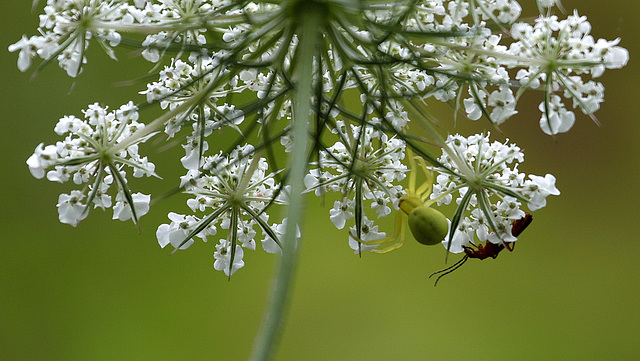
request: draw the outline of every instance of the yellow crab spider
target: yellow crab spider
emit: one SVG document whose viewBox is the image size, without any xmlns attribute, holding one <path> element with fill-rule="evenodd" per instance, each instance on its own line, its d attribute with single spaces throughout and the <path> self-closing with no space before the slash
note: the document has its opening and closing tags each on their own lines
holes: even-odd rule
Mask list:
<svg viewBox="0 0 640 361">
<path fill-rule="evenodd" d="M 387 247 L 370 251 L 376 253 L 387 253 L 401 247 L 404 243 L 406 232 L 406 225 L 408 224 L 412 234 L 419 243 L 426 245 L 434 245 L 440 243 L 446 236 L 448 232 L 448 220 L 442 213 L 435 209 L 429 206 L 437 201 L 437 199 L 430 200 L 429 197 L 432 191 L 433 179 L 433 173 L 428 169 L 425 161 L 420 157 L 414 156 L 411 150 L 407 150 L 409 166 L 408 188 L 405 190 L 405 194 L 401 196 L 398 203 L 400 210 L 396 211 L 395 230 L 394 237 L 368 241 L 358 240 L 360 242 L 367 245 L 385 244 L 392 243 Z M 416 188 L 416 167 L 415 160 L 417 160 L 420 168 L 424 174 L 426 179 L 421 185 Z M 405 222 L 405 216 L 408 220 Z"/>
</svg>

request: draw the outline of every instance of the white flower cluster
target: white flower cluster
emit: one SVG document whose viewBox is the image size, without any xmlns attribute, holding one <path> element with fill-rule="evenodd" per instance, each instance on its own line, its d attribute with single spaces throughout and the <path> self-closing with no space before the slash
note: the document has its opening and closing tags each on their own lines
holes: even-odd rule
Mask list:
<svg viewBox="0 0 640 361">
<path fill-rule="evenodd" d="M 125 166 L 132 168 L 133 177 L 154 176 L 155 166 L 146 157 L 141 157 L 138 152 L 138 144 L 147 140 L 150 136 L 146 136 L 118 151 L 113 150 L 123 141 L 140 129 L 144 128 L 144 124 L 137 122 L 138 114 L 136 107 L 131 102 L 114 111 L 109 111 L 107 107 L 102 107 L 96 103 L 88 106 L 84 113 L 85 121 L 71 115 L 61 118 L 53 131 L 66 138 L 52 145 L 39 144 L 34 153 L 27 161 L 31 173 L 37 178 L 47 177 L 49 181 L 65 182 L 71 179 L 77 185 L 88 184 L 81 190 L 75 190 L 68 194 L 61 194 L 57 204 L 60 222 L 75 225 L 87 216 L 91 204 L 96 208 L 109 208 L 113 206 L 113 219 L 125 220 L 132 219 L 136 223 L 138 218 L 147 213 L 149 209 L 150 196 L 139 193 L 132 194 L 127 186 Z M 108 192 L 114 181 L 118 190 L 115 206 Z"/>
<path fill-rule="evenodd" d="M 190 0 L 153 2 L 144 0 L 135 0 L 133 5 L 126 1 L 80 0 L 48 0 L 43 13 L 40 17 L 39 28 L 40 35 L 29 37 L 23 36 L 21 40 L 9 47 L 10 52 L 19 51 L 18 68 L 24 72 L 31 66 L 31 60 L 37 56 L 45 60 L 56 57 L 60 65 L 70 77 L 75 77 L 80 73 L 82 64 L 88 62 L 84 54 L 91 40 L 95 39 L 112 59 L 116 59 L 113 48 L 119 45 L 122 39 L 121 32 L 135 32 L 142 26 L 154 26 L 159 30 L 157 34 L 148 35 L 143 44 L 147 48 L 141 53 L 148 61 L 159 62 L 163 48 L 177 41 L 187 44 L 205 44 L 204 29 L 193 29 L 190 23 L 200 21 L 204 15 L 224 5 L 228 5 L 229 1 L 212 1 Z"/>
<path fill-rule="evenodd" d="M 557 16 L 539 17 L 533 26 L 525 23 L 514 24 L 510 33 L 516 41 L 510 45 L 510 53 L 526 61 L 520 61 L 518 65 L 527 67 L 517 71 L 516 79 L 522 84 L 523 88 L 542 88 L 547 96 L 538 108 L 544 113 L 540 120 L 541 129 L 548 134 L 567 132 L 575 123 L 575 114 L 567 108 L 562 99 L 556 92 L 561 91 L 565 98 L 573 100 L 572 107 L 581 109 L 584 114 L 592 114 L 599 109 L 604 97 L 604 86 L 600 83 L 591 80 L 585 81 L 582 76 L 600 77 L 606 69 L 616 69 L 625 66 L 628 61 L 629 55 L 627 50 L 617 45 L 620 39 L 609 41 L 602 39 L 595 40 L 590 34 L 591 26 L 585 16 L 579 16 L 576 12 L 564 20 L 558 20 Z"/>
<path fill-rule="evenodd" d="M 281 189 L 274 179 L 275 173 L 267 173 L 268 165 L 265 159 L 250 156 L 254 151 L 252 146 L 247 145 L 236 149 L 228 155 L 220 154 L 204 157 L 200 171 L 192 169 L 182 178 L 182 186 L 186 188 L 186 192 L 194 196 L 186 202 L 194 213 L 206 213 L 202 217 L 169 213 L 171 223 L 159 225 L 156 234 L 159 243 L 162 248 L 170 244 L 176 249 L 186 249 L 194 243 L 193 237 L 197 237 L 206 242 L 208 236 L 216 235 L 218 228 L 227 230 L 227 237 L 220 240 L 216 247 L 214 269 L 224 271 L 228 277 L 244 265 L 243 257 L 245 249 L 255 250 L 257 239 L 261 244 L 263 249 L 270 254 L 280 252 L 279 236 L 283 233 L 283 224 L 268 224 L 269 216 L 265 211 L 271 203 L 286 204 L 286 189 Z M 262 232 L 260 237 L 256 230 L 256 226 Z"/>
<path fill-rule="evenodd" d="M 522 91 L 528 88 L 545 88 L 545 98 L 539 107 L 542 113 L 540 124 L 544 133 L 553 134 L 569 131 L 575 120 L 575 115 L 563 102 L 561 96 L 573 100 L 573 105 L 591 116 L 603 100 L 603 84 L 582 78 L 586 75 L 598 78 L 606 68 L 620 68 L 628 62 L 628 52 L 617 45 L 619 41 L 596 40 L 589 34 L 591 26 L 586 19 L 575 14 L 562 21 L 553 15 L 539 17 L 534 25 L 516 22 L 522 10 L 515 0 L 452 1 L 431 0 L 412 4 L 413 10 L 407 13 L 402 6 L 363 8 L 362 14 L 373 24 L 384 25 L 401 17 L 407 35 L 439 31 L 459 34 L 433 42 L 392 37 L 377 44 L 373 30 L 345 27 L 336 22 L 337 31 L 331 34 L 333 41 L 327 48 L 322 67 L 323 90 L 329 91 L 340 82 L 336 74 L 345 70 L 345 62 L 351 65 L 341 89 L 359 88 L 370 96 L 380 96 L 382 89 L 398 94 L 432 97 L 440 101 L 461 100 L 469 117 L 474 120 L 484 116 L 498 126 L 516 113 L 516 103 Z M 230 20 L 244 16 L 254 19 L 268 19 L 282 12 L 281 6 L 269 3 L 247 3 L 242 6 L 226 1 L 187 0 L 154 2 L 136 0 L 133 5 L 123 1 L 71 0 L 49 0 L 40 21 L 40 36 L 26 37 L 9 47 L 9 51 L 19 51 L 18 68 L 26 71 L 35 55 L 47 59 L 57 55 L 60 65 L 75 77 L 86 60 L 83 55 L 90 39 L 95 38 L 113 58 L 113 48 L 121 41 L 120 32 L 146 31 L 153 26 L 158 32 L 146 36 L 143 55 L 150 61 L 158 62 L 175 43 L 180 51 L 189 50 L 191 66 L 179 59 L 161 75 L 161 81 L 149 85 L 146 93 L 149 101 L 176 94 L 162 101 L 163 105 L 196 95 L 185 89 L 185 79 L 204 85 L 211 103 L 225 94 L 249 89 L 255 91 L 260 99 L 287 88 L 281 70 L 288 71 L 297 47 L 297 35 L 280 38 L 263 35 L 256 24 Z M 390 65 L 390 76 L 383 80 L 368 60 L 383 53 L 394 60 Z M 235 57 L 253 66 L 231 71 L 219 63 L 230 59 L 230 49 L 237 46 Z M 505 30 L 510 30 L 510 38 L 493 35 L 487 21 L 497 22 Z M 205 51 L 207 34 L 222 41 L 213 44 L 215 50 Z M 285 102 L 270 111 L 287 113 L 289 103 Z M 518 80 L 521 87 L 517 95 L 509 86 Z M 538 1 L 541 7 L 552 7 L 556 1 Z M 278 59 L 283 62 L 280 68 L 268 66 Z M 224 122 L 237 125 L 238 117 Z M 177 125 L 168 123 L 168 132 Z M 510 69 L 517 69 L 517 74 L 510 74 Z M 204 77 L 197 80 L 196 73 Z"/>
<path fill-rule="evenodd" d="M 183 144 L 186 154 L 181 160 L 186 169 L 197 169 L 202 155 L 209 147 L 206 138 L 211 136 L 213 132 L 228 127 L 232 128 L 243 134 L 239 127 L 244 122 L 244 114 L 233 105 L 222 102 L 220 98 L 225 97 L 229 91 L 243 92 L 244 88 L 238 86 L 237 77 L 233 77 L 227 81 L 219 84 L 221 73 L 228 73 L 219 63 L 220 58 L 201 57 L 193 59 L 194 65 L 174 58 L 171 65 L 164 68 L 159 75 L 159 81 L 147 84 L 147 90 L 139 92 L 146 95 L 148 103 L 159 101 L 161 109 L 167 109 L 178 113 L 165 122 L 165 133 L 171 138 L 178 134 L 185 123 L 192 125 L 192 133 L 187 135 Z M 186 111 L 178 112 L 179 108 L 185 105 L 191 105 Z"/>
<path fill-rule="evenodd" d="M 386 233 L 377 231 L 377 227 L 364 213 L 364 202 L 370 202 L 370 209 L 374 210 L 379 218 L 389 215 L 393 207 L 397 208 L 397 201 L 404 192 L 398 182 L 405 178 L 406 166 L 401 162 L 405 155 L 405 143 L 369 126 L 346 125 L 339 120 L 333 130 L 341 140 L 320 153 L 319 162 L 313 163 L 319 167 L 311 169 L 304 180 L 308 191 L 314 191 L 316 195 L 322 195 L 329 191 L 339 192 L 342 199 L 335 202 L 330 212 L 330 220 L 339 229 L 344 228 L 348 219 L 352 218 L 357 214 L 361 214 L 361 219 L 356 219 L 356 223 L 351 229 L 351 234 L 364 241 L 370 241 L 384 238 Z M 349 236 L 349 246 L 358 252 L 376 249 L 379 245 L 366 245 Z"/>
<path fill-rule="evenodd" d="M 18 53 L 18 68 L 24 72 L 38 56 L 47 64 L 55 60 L 72 78 L 80 75 L 90 41 L 97 41 L 109 56 L 115 59 L 114 47 L 138 43 L 142 56 L 160 69 L 158 78 L 141 91 L 149 104 L 158 104 L 166 113 L 146 125 L 137 123 L 138 111 L 132 102 L 113 112 L 94 104 L 85 113 L 86 121 L 65 116 L 56 127 L 56 133 L 68 136 L 56 145 L 39 145 L 28 164 L 34 176 L 62 182 L 71 179 L 77 184 L 89 183 L 84 189 L 61 195 L 58 206 L 61 221 L 75 225 L 86 216 L 90 206 L 108 208 L 113 202 L 107 191 L 111 184 L 117 184 L 113 218 L 134 220 L 148 211 L 149 196 L 130 193 L 124 168 L 131 167 L 135 177 L 154 175 L 154 166 L 138 154 L 138 144 L 161 131 L 181 142 L 186 154 L 180 159 L 187 172 L 180 185 L 192 197 L 187 203 L 196 215 L 169 214 L 170 223 L 159 226 L 156 236 L 162 248 L 170 244 L 177 250 L 189 247 L 195 237 L 205 240 L 222 229 L 228 231 L 216 247 L 214 267 L 230 275 L 243 266 L 244 249 L 255 249 L 258 239 L 268 253 L 278 252 L 283 223 L 269 224 L 268 207 L 286 203 L 286 188 L 275 180 L 279 174 L 290 182 L 288 170 L 266 162 L 255 149 L 268 148 L 269 160 L 292 150 L 295 142 L 309 142 L 310 155 L 317 154 L 304 181 L 307 191 L 322 195 L 329 191 L 341 194 L 330 211 L 330 220 L 341 230 L 352 217 L 349 244 L 356 252 L 379 250 L 373 241 L 386 238 L 371 218 L 388 216 L 404 195 L 415 209 L 455 201 L 459 204 L 450 251 L 458 252 L 476 236 L 483 242 L 512 242 L 510 223 L 523 217 L 522 204 L 533 210 L 544 206 L 546 196 L 558 194 L 553 176 L 524 176 L 516 167 L 524 158 L 518 147 L 489 141 L 488 136 L 450 136 L 445 144 L 421 103 L 433 99 L 454 104 L 456 114 L 462 109 L 472 121 L 484 117 L 497 127 L 518 113 L 517 102 L 526 89 L 542 89 L 540 128 L 550 136 L 567 131 L 575 124 L 575 107 L 593 118 L 603 99 L 604 86 L 590 79 L 600 77 L 604 70 L 624 67 L 629 53 L 615 41 L 594 40 L 589 22 L 576 13 L 562 20 L 550 13 L 557 0 L 538 0 L 538 7 L 547 11 L 532 24 L 518 22 L 522 9 L 517 0 L 435 0 L 379 2 L 337 1 L 236 2 L 227 0 L 167 0 L 149 1 L 47 0 L 36 36 L 24 37 L 8 49 Z M 403 162 L 407 144 L 416 150 L 428 182 L 406 192 L 399 184 L 408 170 Z M 237 135 L 236 146 L 259 138 L 260 146 L 245 145 L 227 154 L 206 155 L 210 147 L 219 152 L 222 129 Z M 294 125 L 293 108 L 313 111 L 307 139 L 293 139 Z M 444 155 L 439 160 L 420 149 L 421 141 L 443 147 Z M 322 13 L 317 29 L 307 29 L 299 14 Z M 419 116 L 427 135 L 414 135 L 408 121 Z M 439 174 L 428 202 L 431 178 L 426 162 Z M 299 35 L 306 31 L 316 35 L 313 44 Z M 311 89 L 298 89 L 303 79 L 309 80 Z M 294 96 L 309 91 L 303 100 Z"/>
<path fill-rule="evenodd" d="M 450 243 L 448 238 L 442 242 L 453 253 L 464 252 L 463 246 L 473 243 L 474 235 L 482 242 L 486 241 L 496 244 L 505 244 L 502 242 L 513 242 L 517 240 L 511 233 L 512 222 L 524 217 L 525 213 L 522 209 L 523 201 L 532 212 L 545 206 L 547 196 L 561 194 L 555 185 L 556 178 L 550 173 L 543 177 L 521 173 L 518 169 L 518 164 L 524 162 L 524 155 L 519 147 L 514 144 L 495 142 L 491 143 L 488 135 L 477 134 L 466 138 L 459 135 L 449 136 L 446 142 L 448 146 L 438 160 L 449 169 L 434 167 L 434 171 L 439 172 L 431 196 L 439 204 L 449 204 L 457 193 L 455 202 L 465 211 Z"/>
<path fill-rule="evenodd" d="M 76 77 L 80 72 L 82 64 L 88 62 L 84 54 L 88 47 L 91 39 L 95 39 L 111 57 L 115 59 L 113 48 L 121 42 L 121 36 L 115 29 L 134 23 L 134 16 L 128 9 L 133 7 L 121 2 L 93 0 L 48 0 L 44 10 L 44 14 L 40 15 L 39 30 L 42 35 L 27 37 L 23 36 L 21 40 L 11 46 L 9 50 L 13 52 L 19 50 L 18 68 L 22 71 L 26 71 L 31 65 L 31 59 L 37 56 L 45 60 L 56 57 L 61 68 L 65 70 L 69 76 Z"/>
<path fill-rule="evenodd" d="M 194 64 L 177 59 L 173 59 L 171 65 L 164 68 L 159 74 L 159 81 L 147 84 L 147 90 L 139 92 L 145 94 L 148 102 L 159 101 L 162 109 L 174 110 L 183 104 L 195 98 L 202 97 L 198 106 L 198 111 L 192 111 L 185 115 L 172 118 L 166 123 L 165 131 L 171 138 L 180 131 L 184 122 L 189 121 L 199 125 L 206 130 L 204 136 L 208 136 L 215 130 L 228 126 L 238 129 L 244 118 L 243 114 L 232 105 L 222 103 L 221 98 L 225 97 L 229 91 L 241 92 L 245 89 L 238 86 L 237 77 L 233 77 L 222 84 L 218 88 L 210 89 L 211 84 L 219 80 L 229 70 L 223 70 L 217 57 L 199 57 L 194 59 Z"/>
</svg>

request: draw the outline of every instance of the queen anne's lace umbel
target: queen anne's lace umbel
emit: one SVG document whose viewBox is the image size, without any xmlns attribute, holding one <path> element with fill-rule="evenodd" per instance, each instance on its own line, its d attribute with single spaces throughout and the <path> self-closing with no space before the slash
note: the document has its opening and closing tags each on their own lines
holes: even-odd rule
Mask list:
<svg viewBox="0 0 640 361">
<path fill-rule="evenodd" d="M 131 192 L 127 178 L 155 175 L 153 163 L 139 153 L 138 145 L 159 134 L 181 144 L 185 152 L 180 160 L 187 173 L 179 180 L 193 214 L 168 213 L 170 223 L 159 226 L 156 237 L 162 247 L 187 248 L 197 239 L 219 238 L 213 267 L 230 275 L 243 266 L 245 249 L 255 249 L 259 240 L 266 252 L 278 253 L 284 219 L 269 224 L 272 206 L 287 205 L 287 169 L 274 161 L 292 150 L 294 142 L 309 142 L 309 168 L 304 183 L 309 194 L 338 193 L 328 217 L 338 229 L 349 228 L 349 245 L 359 252 L 378 249 L 373 242 L 388 236 L 373 220 L 393 214 L 406 191 L 401 183 L 409 171 L 405 149 L 413 149 L 437 175 L 431 195 L 432 203 L 447 204 L 455 200 L 459 208 L 446 243 L 453 253 L 476 237 L 482 242 L 512 242 L 510 223 L 523 215 L 523 204 L 531 211 L 545 206 L 547 196 L 558 194 L 553 176 L 526 176 L 517 169 L 524 156 L 518 147 L 488 140 L 488 135 L 446 137 L 423 106 L 430 101 L 447 102 L 471 120 L 486 118 L 495 128 L 518 114 L 518 101 L 526 89 L 536 89 L 541 96 L 539 125 L 550 136 L 569 131 L 576 121 L 575 108 L 593 118 L 604 98 L 604 86 L 594 80 L 606 70 L 624 67 L 629 53 L 615 41 L 593 38 L 590 23 L 576 12 L 563 19 L 551 13 L 555 0 L 537 0 L 541 15 L 532 23 L 519 21 L 522 9 L 516 0 L 340 1 L 264 1 L 196 0 L 148 1 L 48 0 L 39 21 L 38 35 L 24 36 L 8 49 L 18 53 L 18 68 L 25 72 L 37 58 L 56 63 L 72 77 L 78 77 L 87 63 L 86 50 L 95 41 L 114 60 L 119 45 L 137 46 L 144 59 L 157 64 L 158 75 L 139 92 L 149 104 L 158 104 L 165 114 L 147 123 L 138 122 L 138 106 L 130 102 L 114 112 L 99 104 L 90 105 L 81 119 L 71 116 L 63 117 L 54 130 L 65 139 L 54 145 L 39 145 L 27 163 L 34 176 L 60 182 L 71 180 L 84 188 L 59 196 L 58 207 L 61 222 L 77 225 L 91 208 L 113 208 L 113 219 L 136 221 L 149 210 L 150 196 Z M 308 139 L 293 139 L 292 128 L 301 56 L 301 14 L 310 12 L 322 14 L 316 33 L 319 40 L 306 79 L 312 79 L 313 96 L 306 100 L 315 116 Z M 439 158 L 426 150 L 434 144 L 444 154 Z M 220 145 L 221 137 L 235 139 L 234 146 Z"/>
<path fill-rule="evenodd" d="M 546 206 L 546 197 L 561 194 L 555 185 L 556 178 L 550 174 L 543 176 L 527 175 L 518 170 L 518 165 L 524 161 L 524 155 L 519 147 L 514 144 L 491 142 L 488 135 L 477 134 L 466 138 L 459 135 L 449 136 L 447 140 L 447 149 L 438 160 L 446 167 L 435 167 L 434 170 L 439 173 L 436 179 L 431 196 L 439 204 L 449 204 L 455 198 L 456 204 L 464 206 L 466 210 L 452 239 L 448 237 L 441 242 L 453 253 L 464 252 L 463 246 L 476 243 L 475 237 L 482 242 L 486 241 L 496 244 L 507 242 L 514 242 L 518 239 L 512 234 L 512 222 L 523 218 L 526 213 L 522 208 L 525 204 L 531 212 Z"/>
<path fill-rule="evenodd" d="M 244 265 L 243 259 L 244 249 L 256 250 L 256 240 L 261 243 L 262 248 L 269 253 L 277 253 L 280 249 L 278 234 L 280 234 L 282 225 L 277 223 L 269 224 L 269 215 L 265 212 L 270 204 L 286 204 L 286 189 L 281 189 L 275 180 L 273 173 L 268 173 L 268 164 L 265 158 L 252 158 L 254 148 L 248 145 L 237 149 L 227 155 L 219 154 L 202 159 L 202 165 L 197 174 L 191 171 L 181 179 L 186 192 L 194 196 L 187 201 L 188 207 L 195 213 L 205 213 L 202 217 L 172 213 L 168 215 L 172 223 L 160 225 L 156 233 L 160 246 L 164 247 L 170 244 L 176 249 L 185 249 L 193 244 L 193 237 L 197 237 L 206 242 L 208 236 L 215 236 L 219 228 L 227 231 L 227 237 L 220 239 L 216 247 L 214 268 L 223 271 L 228 277 Z"/>
<path fill-rule="evenodd" d="M 62 183 L 71 180 L 77 185 L 84 185 L 83 189 L 60 195 L 57 206 L 60 221 L 74 226 L 87 216 L 90 208 L 113 208 L 113 219 L 126 220 L 131 219 L 135 222 L 149 210 L 150 196 L 140 193 L 131 193 L 127 181 L 127 168 L 134 177 L 155 176 L 155 166 L 145 157 L 140 156 L 138 152 L 138 144 L 142 143 L 154 134 L 141 138 L 123 149 L 115 151 L 118 145 L 137 131 L 144 128 L 144 124 L 138 122 L 138 112 L 133 103 L 129 103 L 114 112 L 102 107 L 96 103 L 88 107 L 84 112 L 84 120 L 71 116 L 62 117 L 55 127 L 54 131 L 65 138 L 54 145 L 38 145 L 35 152 L 26 162 L 31 172 L 37 179 L 46 176 L 48 180 Z M 112 185 L 116 188 L 117 195 L 114 203 L 109 192 Z"/>
<path fill-rule="evenodd" d="M 397 183 L 405 177 L 406 167 L 402 162 L 405 151 L 405 142 L 369 127 L 346 125 L 338 120 L 336 128 L 332 130 L 341 140 L 320 153 L 320 160 L 315 164 L 320 167 L 311 169 L 304 181 L 309 191 L 314 191 L 316 195 L 322 195 L 329 191 L 340 192 L 342 200 L 336 201 L 330 212 L 330 219 L 339 230 L 345 227 L 346 220 L 354 217 L 356 207 L 361 209 L 368 204 L 376 213 L 378 218 L 385 217 L 391 213 L 392 207 L 397 209 L 397 201 L 404 190 Z M 377 227 L 364 214 L 350 231 L 362 240 L 374 240 L 385 237 L 385 232 L 377 232 Z M 350 236 L 349 246 L 358 252 L 378 248 L 375 246 L 362 245 Z"/>
</svg>

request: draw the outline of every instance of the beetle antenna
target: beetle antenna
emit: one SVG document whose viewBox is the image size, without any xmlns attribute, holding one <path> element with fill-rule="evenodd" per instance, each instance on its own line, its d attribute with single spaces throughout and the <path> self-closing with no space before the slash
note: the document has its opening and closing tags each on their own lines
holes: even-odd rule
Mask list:
<svg viewBox="0 0 640 361">
<path fill-rule="evenodd" d="M 432 273 L 429 277 L 430 278 L 436 274 L 440 274 L 436 279 L 435 284 L 434 282 L 434 287 L 437 286 L 438 281 L 444 276 L 453 272 L 459 268 L 468 260 L 469 256 L 465 254 L 465 256 L 461 259 L 452 265 L 448 267 L 438 271 Z"/>
</svg>

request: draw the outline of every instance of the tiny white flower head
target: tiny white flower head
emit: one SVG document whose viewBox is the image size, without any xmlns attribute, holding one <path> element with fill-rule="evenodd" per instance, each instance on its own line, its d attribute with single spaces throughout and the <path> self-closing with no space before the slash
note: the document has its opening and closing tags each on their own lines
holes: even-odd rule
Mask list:
<svg viewBox="0 0 640 361">
<path fill-rule="evenodd" d="M 37 49 L 36 44 L 34 44 L 33 38 L 29 39 L 24 35 L 22 35 L 22 38 L 17 42 L 9 46 L 8 49 L 11 53 L 19 50 L 17 65 L 20 71 L 24 72 L 30 67 L 31 63 L 31 59 L 37 55 Z"/>
<path fill-rule="evenodd" d="M 68 194 L 61 194 L 59 197 L 57 206 L 59 215 L 60 222 L 71 225 L 75 227 L 82 219 L 86 218 L 88 212 L 85 213 L 86 205 L 81 202 L 85 196 L 81 191 L 75 190 Z"/>
<path fill-rule="evenodd" d="M 43 147 L 44 143 L 40 143 L 36 148 L 34 154 L 29 157 L 26 162 L 28 166 L 30 171 L 34 177 L 40 179 L 45 176 L 45 170 L 54 164 L 55 164 L 58 158 L 57 149 L 56 145 L 48 145 L 45 147 Z"/>
<path fill-rule="evenodd" d="M 116 197 L 116 204 L 113 209 L 113 219 L 117 219 L 121 221 L 125 221 L 130 219 L 133 217 L 132 208 L 135 209 L 135 213 L 139 218 L 149 212 L 150 206 L 150 202 L 151 198 L 150 195 L 146 195 L 138 192 L 139 193 L 130 194 L 133 202 L 133 207 L 130 207 L 129 203 L 122 192 L 119 192 Z"/>
<path fill-rule="evenodd" d="M 557 2 L 559 2 L 559 0 L 536 0 L 539 7 L 544 8 L 550 8 L 556 5 Z"/>
<path fill-rule="evenodd" d="M 244 253 L 243 248 L 239 245 L 233 246 L 223 238 L 217 246 L 216 244 L 216 251 L 214 255 L 215 260 L 214 265 L 214 269 L 225 272 L 223 273 L 229 277 L 235 273 L 238 269 L 242 268 L 245 264 L 243 260 Z M 233 257 L 232 256 L 232 250 L 234 250 Z"/>
<path fill-rule="evenodd" d="M 354 250 L 355 253 L 358 253 L 370 251 L 377 249 L 379 245 L 377 244 L 370 245 L 364 244 L 360 241 L 366 241 L 364 242 L 380 240 L 386 238 L 386 233 L 378 231 L 378 225 L 374 225 L 373 221 L 369 220 L 365 215 L 362 220 L 361 233 L 358 241 L 352 235 L 357 235 L 357 228 L 355 225 L 350 228 L 349 243 L 349 247 Z"/>
<path fill-rule="evenodd" d="M 523 191 L 530 199 L 528 206 L 531 211 L 546 207 L 546 198 L 550 195 L 559 195 L 560 191 L 555 186 L 556 179 L 552 174 L 547 174 L 543 177 L 532 175 L 528 175 L 530 181 L 524 181 Z"/>
<path fill-rule="evenodd" d="M 540 103 L 539 108 L 542 112 L 542 115 L 539 122 L 541 128 L 546 134 L 553 135 L 569 131 L 573 126 L 575 122 L 575 113 L 566 109 L 559 95 L 552 95 L 548 108 L 545 104 L 545 102 Z"/>
<path fill-rule="evenodd" d="M 262 246 L 265 252 L 272 253 L 280 253 L 281 251 L 280 245 L 268 234 L 265 231 L 265 236 L 262 242 Z M 284 218 L 281 224 L 274 223 L 271 228 L 278 239 L 282 239 L 285 233 L 288 218 Z M 300 238 L 301 234 L 299 227 L 296 227 L 296 240 Z"/>
<path fill-rule="evenodd" d="M 335 225 L 337 229 L 342 229 L 346 224 L 347 220 L 354 217 L 353 210 L 353 203 L 349 198 L 344 198 L 343 201 L 334 201 L 334 207 L 329 211 L 331 222 Z"/>
<path fill-rule="evenodd" d="M 169 244 L 170 244 L 176 249 L 184 250 L 190 247 L 194 242 L 193 238 L 189 239 L 185 242 L 189 234 L 194 230 L 201 220 L 193 216 L 182 215 L 173 212 L 169 212 L 168 217 L 172 222 L 169 224 L 163 224 L 158 227 L 156 234 L 159 245 L 163 248 Z M 204 230 L 195 235 L 206 242 L 207 240 L 207 235 L 212 235 L 216 234 L 216 228 L 211 225 Z"/>
</svg>

